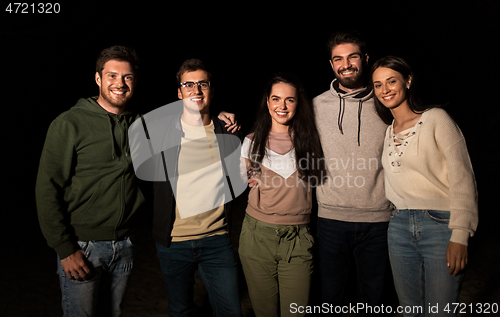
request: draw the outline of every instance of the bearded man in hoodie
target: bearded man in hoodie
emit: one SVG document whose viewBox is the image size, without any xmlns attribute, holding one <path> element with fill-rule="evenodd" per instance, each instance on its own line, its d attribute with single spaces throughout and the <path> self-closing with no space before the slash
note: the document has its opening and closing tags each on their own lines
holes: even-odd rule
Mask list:
<svg viewBox="0 0 500 317">
<path fill-rule="evenodd" d="M 388 259 L 387 246 L 387 230 L 391 212 L 391 206 L 385 195 L 383 168 L 380 160 L 383 148 L 383 142 L 387 126 L 382 121 L 377 114 L 374 106 L 372 89 L 366 86 L 364 75 L 369 56 L 366 52 L 366 44 L 361 35 L 355 32 L 340 32 L 332 34 L 327 45 L 331 65 L 335 75 L 329 90 L 313 99 L 318 129 L 330 177 L 317 189 L 318 211 L 318 222 L 319 268 L 321 283 L 322 302 L 339 306 L 343 306 L 343 294 L 352 256 L 357 270 L 359 302 L 374 306 L 380 305 Z"/>
<path fill-rule="evenodd" d="M 95 80 L 99 88 L 99 97 L 81 98 L 75 106 L 58 116 L 49 127 L 41 157 L 36 184 L 36 201 L 40 226 L 49 246 L 55 250 L 58 256 L 58 272 L 62 294 L 62 308 L 65 316 L 94 316 L 99 313 L 105 316 L 120 316 L 123 299 L 133 264 L 134 252 L 134 227 L 139 209 L 145 199 L 137 184 L 129 149 L 127 134 L 129 126 L 138 118 L 137 114 L 128 111 L 126 107 L 133 95 L 137 79 L 138 59 L 134 50 L 121 46 L 113 46 L 102 51 L 97 58 Z"/>
</svg>

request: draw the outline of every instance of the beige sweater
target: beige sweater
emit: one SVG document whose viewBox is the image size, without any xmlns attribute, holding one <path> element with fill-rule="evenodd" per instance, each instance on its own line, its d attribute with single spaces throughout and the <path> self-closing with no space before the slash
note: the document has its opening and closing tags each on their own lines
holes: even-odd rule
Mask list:
<svg viewBox="0 0 500 317">
<path fill-rule="evenodd" d="M 176 205 L 176 216 L 171 234 L 173 242 L 192 240 L 227 233 L 224 215 L 224 195 L 217 194 L 223 192 L 224 180 L 220 158 L 220 153 L 213 122 L 206 126 L 190 126 L 181 120 L 184 136 L 181 140 L 178 169 L 179 177 L 177 182 Z"/>
<path fill-rule="evenodd" d="M 310 216 L 312 205 L 312 188 L 306 183 L 300 179 L 295 160 L 295 152 L 292 141 L 288 133 L 282 133 L 270 132 L 266 156 L 263 160 L 260 169 L 260 173 L 253 177 L 259 181 L 259 186 L 252 187 L 248 196 L 248 203 L 246 211 L 250 216 L 256 219 L 267 223 L 279 225 L 295 225 L 306 224 L 310 222 Z M 245 138 L 242 147 L 242 157 L 248 160 L 252 160 L 252 156 L 248 155 L 252 144 L 253 134 L 251 134 Z"/>
<path fill-rule="evenodd" d="M 386 132 L 382 162 L 385 173 L 385 187 L 387 198 L 399 209 L 414 209 L 441 210 L 450 211 L 450 218 L 449 227 L 452 231 L 451 241 L 467 245 L 469 236 L 473 235 L 477 227 L 478 219 L 477 192 L 475 178 L 464 138 L 459 128 L 453 120 L 444 110 L 436 108 L 424 112 L 421 118 L 413 128 L 404 132 L 409 134 L 406 139 L 398 143 L 394 141 L 393 125 L 389 126 Z"/>
</svg>

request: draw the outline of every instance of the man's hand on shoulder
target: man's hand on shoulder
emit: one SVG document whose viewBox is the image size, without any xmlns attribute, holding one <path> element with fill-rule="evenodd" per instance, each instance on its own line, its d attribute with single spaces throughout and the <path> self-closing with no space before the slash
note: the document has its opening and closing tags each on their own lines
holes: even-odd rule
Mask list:
<svg viewBox="0 0 500 317">
<path fill-rule="evenodd" d="M 236 133 L 235 132 L 240 130 L 242 126 L 238 124 L 236 118 L 235 114 L 223 111 L 219 113 L 218 118 L 226 123 L 225 127 L 232 133 Z"/>
</svg>

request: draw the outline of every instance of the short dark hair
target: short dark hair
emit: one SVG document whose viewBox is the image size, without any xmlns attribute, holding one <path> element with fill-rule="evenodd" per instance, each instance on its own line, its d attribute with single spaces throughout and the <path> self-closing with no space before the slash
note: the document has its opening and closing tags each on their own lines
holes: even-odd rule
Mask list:
<svg viewBox="0 0 500 317">
<path fill-rule="evenodd" d="M 184 73 L 189 72 L 193 72 L 198 70 L 202 70 L 206 72 L 208 76 L 208 80 L 211 81 L 212 77 L 212 75 L 207 66 L 199 59 L 188 59 L 183 62 L 178 71 L 176 75 L 177 81 L 177 82 L 180 86 L 181 81 L 181 77 Z"/>
<path fill-rule="evenodd" d="M 140 61 L 138 56 L 136 52 L 133 48 L 128 47 L 119 45 L 115 45 L 102 50 L 99 54 L 97 58 L 96 65 L 96 70 L 102 77 L 102 71 L 104 68 L 105 63 L 111 60 L 116 60 L 129 62 L 131 66 L 134 70 L 134 73 L 137 74 L 139 67 Z"/>
<path fill-rule="evenodd" d="M 328 58 L 331 59 L 332 50 L 338 45 L 343 44 L 354 44 L 358 46 L 363 56 L 367 54 L 368 45 L 363 35 L 355 30 L 351 30 L 347 31 L 341 30 L 343 31 L 338 31 L 332 34 L 327 42 Z"/>
</svg>

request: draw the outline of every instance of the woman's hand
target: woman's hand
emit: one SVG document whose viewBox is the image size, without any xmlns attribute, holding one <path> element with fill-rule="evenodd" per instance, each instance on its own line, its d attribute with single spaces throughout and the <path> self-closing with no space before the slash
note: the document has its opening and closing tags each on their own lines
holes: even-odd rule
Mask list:
<svg viewBox="0 0 500 317">
<path fill-rule="evenodd" d="M 253 177 L 255 175 L 260 174 L 257 172 L 255 172 L 251 170 L 250 170 L 246 173 L 248 173 L 248 184 L 250 188 L 252 188 L 258 186 L 259 186 L 259 180 Z"/>
<path fill-rule="evenodd" d="M 447 264 L 449 268 L 449 274 L 455 276 L 456 276 L 465 268 L 468 263 L 468 246 L 463 244 L 452 242 L 450 240 L 447 250 L 446 256 Z"/>
</svg>

